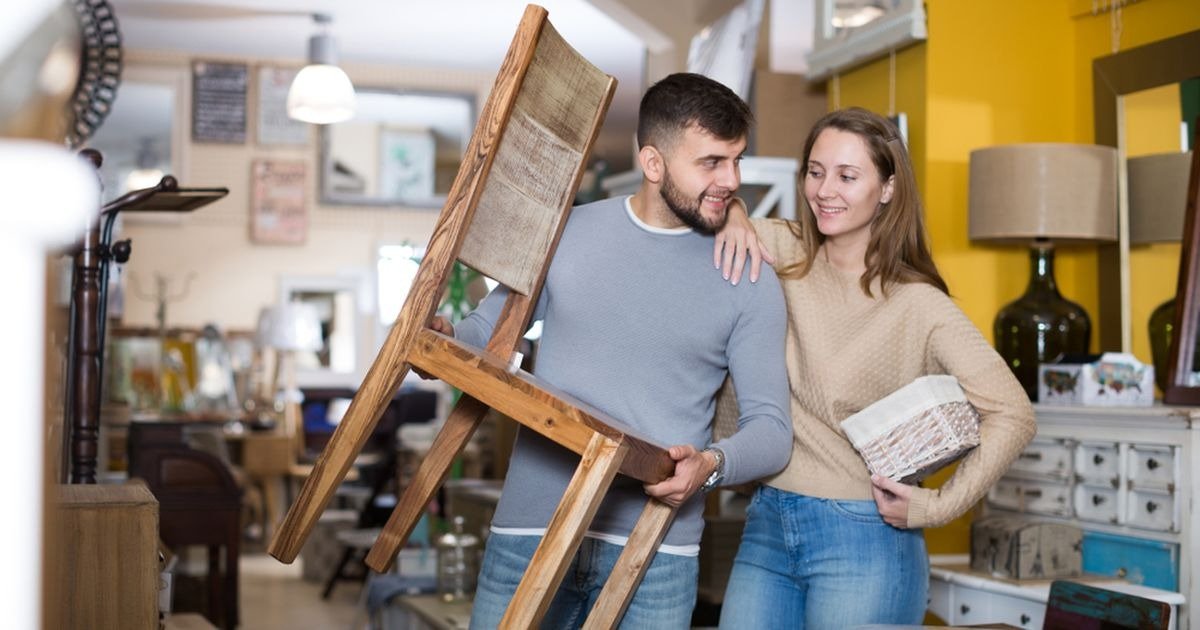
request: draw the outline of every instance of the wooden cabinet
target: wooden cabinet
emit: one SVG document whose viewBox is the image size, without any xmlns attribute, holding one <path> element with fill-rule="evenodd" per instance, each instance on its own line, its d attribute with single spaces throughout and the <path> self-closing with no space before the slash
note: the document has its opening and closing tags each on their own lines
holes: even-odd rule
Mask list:
<svg viewBox="0 0 1200 630">
<path fill-rule="evenodd" d="M 1022 513 L 1032 517 L 1074 524 L 1083 530 L 1083 571 L 1110 576 L 1135 584 L 1182 593 L 1178 628 L 1200 628 L 1200 531 L 1196 527 L 1196 479 L 1200 464 L 1200 409 L 1162 406 L 1129 408 L 1036 406 L 1039 434 L 987 496 L 988 513 Z"/>
<path fill-rule="evenodd" d="M 68 485 L 58 487 L 51 512 L 46 545 L 49 569 L 45 597 L 46 627 L 54 629 L 121 630 L 154 629 L 158 627 L 158 597 L 160 573 L 158 558 L 158 501 L 143 484 L 131 483 L 122 485 Z"/>
</svg>

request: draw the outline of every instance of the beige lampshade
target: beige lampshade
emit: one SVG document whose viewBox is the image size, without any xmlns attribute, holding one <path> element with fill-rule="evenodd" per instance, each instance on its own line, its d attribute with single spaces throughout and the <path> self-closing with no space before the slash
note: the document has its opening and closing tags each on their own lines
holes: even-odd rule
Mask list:
<svg viewBox="0 0 1200 630">
<path fill-rule="evenodd" d="M 1130 239 L 1133 244 L 1180 241 L 1182 237 L 1190 168 L 1192 156 L 1191 152 L 1175 152 L 1130 158 L 1127 162 L 1129 197 Z"/>
<path fill-rule="evenodd" d="M 970 156 L 969 199 L 969 234 L 971 239 L 988 240 L 1022 240 L 1043 237 L 1059 240 L 1068 239 L 1110 241 L 1117 240 L 1117 151 L 1111 147 L 1078 144 L 1034 143 L 990 147 L 973 151 Z"/>
</svg>

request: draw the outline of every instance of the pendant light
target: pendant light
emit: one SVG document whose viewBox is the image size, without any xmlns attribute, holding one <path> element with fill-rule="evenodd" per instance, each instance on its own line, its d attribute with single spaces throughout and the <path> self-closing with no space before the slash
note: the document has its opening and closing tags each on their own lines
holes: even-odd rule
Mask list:
<svg viewBox="0 0 1200 630">
<path fill-rule="evenodd" d="M 312 16 L 318 27 L 318 32 L 309 39 L 309 64 L 296 75 L 288 92 L 287 109 L 289 118 L 315 124 L 328 124 L 345 121 L 353 117 L 355 106 L 355 94 L 353 86 L 345 72 L 336 65 L 336 52 L 334 40 L 329 31 L 329 25 L 332 20 L 328 14 L 317 13 Z"/>
</svg>

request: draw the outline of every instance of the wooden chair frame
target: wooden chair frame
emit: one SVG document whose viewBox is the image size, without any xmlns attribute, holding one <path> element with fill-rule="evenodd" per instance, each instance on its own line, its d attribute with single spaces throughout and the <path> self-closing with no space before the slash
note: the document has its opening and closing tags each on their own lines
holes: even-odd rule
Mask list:
<svg viewBox="0 0 1200 630">
<path fill-rule="evenodd" d="M 367 565 L 380 572 L 388 569 L 490 406 L 581 456 L 581 461 L 500 624 L 507 629 L 538 626 L 608 488 L 618 472 L 651 484 L 664 480 L 675 468 L 665 449 L 633 434 L 615 420 L 510 365 L 529 321 L 593 143 L 615 88 L 615 80 L 592 67 L 557 35 L 540 6 L 528 6 L 481 116 L 408 298 L 361 387 L 271 543 L 270 555 L 291 563 L 410 367 L 415 367 L 464 391 L 368 556 Z M 486 349 L 480 352 L 428 328 L 450 269 L 457 258 L 512 288 Z M 584 627 L 616 627 L 677 509 L 650 499 Z M 522 157 L 498 166 L 514 179 L 538 179 L 544 207 L 555 216 L 529 219 L 524 209 L 536 201 L 498 189 L 495 159 L 504 152 Z M 534 168 L 521 168 L 525 156 L 536 156 L 557 172 L 557 179 Z M 521 224 L 515 239 L 512 223 Z"/>
</svg>

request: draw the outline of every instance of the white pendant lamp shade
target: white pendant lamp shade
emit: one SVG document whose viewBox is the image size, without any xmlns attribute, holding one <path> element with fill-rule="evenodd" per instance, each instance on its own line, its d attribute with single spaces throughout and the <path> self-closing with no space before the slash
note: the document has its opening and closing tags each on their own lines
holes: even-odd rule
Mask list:
<svg viewBox="0 0 1200 630">
<path fill-rule="evenodd" d="M 329 124 L 345 121 L 353 117 L 355 108 L 355 93 L 352 83 L 344 71 L 335 65 L 335 51 L 333 37 L 327 32 L 321 32 L 311 37 L 309 43 L 309 65 L 302 69 L 295 78 L 289 90 L 287 101 L 287 110 L 290 118 L 314 124 Z M 318 15 L 314 17 L 319 25 L 326 26 L 330 20 L 327 16 Z"/>
<path fill-rule="evenodd" d="M 287 109 L 290 118 L 314 124 L 331 124 L 351 119 L 354 115 L 355 101 L 354 89 L 347 75 L 338 66 L 322 64 L 308 65 L 298 73 L 288 92 Z"/>
</svg>

